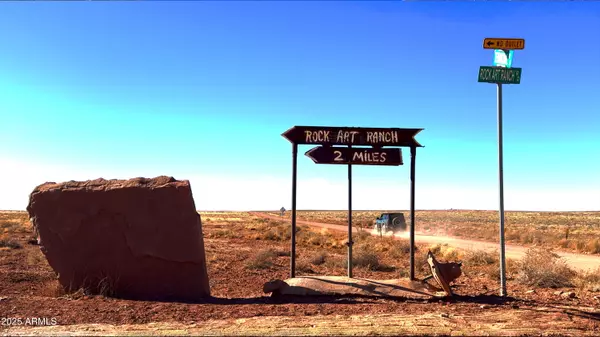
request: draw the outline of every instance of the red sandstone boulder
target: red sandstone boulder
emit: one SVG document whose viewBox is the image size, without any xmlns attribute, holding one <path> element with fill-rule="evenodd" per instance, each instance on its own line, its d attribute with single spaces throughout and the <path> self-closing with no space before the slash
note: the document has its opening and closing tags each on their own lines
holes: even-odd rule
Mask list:
<svg viewBox="0 0 600 337">
<path fill-rule="evenodd" d="M 38 233 L 40 246 L 50 265 L 58 275 L 60 284 L 68 290 L 86 289 L 92 293 L 132 299 L 157 300 L 197 301 L 210 295 L 200 217 L 196 210 L 189 181 L 178 181 L 171 177 L 161 176 L 153 179 L 139 178 L 127 180 L 110 180 L 100 179 L 82 182 L 46 183 L 36 187 L 31 194 L 27 210 Z"/>
</svg>

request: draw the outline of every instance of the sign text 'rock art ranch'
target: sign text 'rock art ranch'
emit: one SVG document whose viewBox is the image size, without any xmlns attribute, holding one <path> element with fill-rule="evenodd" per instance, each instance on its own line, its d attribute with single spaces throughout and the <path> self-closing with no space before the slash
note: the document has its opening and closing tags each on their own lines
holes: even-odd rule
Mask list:
<svg viewBox="0 0 600 337">
<path fill-rule="evenodd" d="M 327 127 L 309 126 L 294 126 L 281 135 L 294 144 L 344 145 L 367 146 L 394 146 L 417 147 L 422 147 L 414 138 L 422 129 L 382 128 Z"/>
<path fill-rule="evenodd" d="M 522 69 L 520 68 L 508 68 L 485 66 L 481 66 L 479 72 L 478 82 L 496 83 L 507 84 L 520 84 Z"/>
</svg>

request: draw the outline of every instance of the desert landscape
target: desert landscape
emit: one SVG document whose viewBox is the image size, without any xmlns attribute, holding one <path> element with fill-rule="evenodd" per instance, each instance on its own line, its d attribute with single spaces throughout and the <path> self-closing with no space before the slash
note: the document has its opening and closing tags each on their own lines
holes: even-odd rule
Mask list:
<svg viewBox="0 0 600 337">
<path fill-rule="evenodd" d="M 0 184 L 0 336 L 398 336 L 600 336 L 600 103 L 596 78 L 600 75 L 600 1 L 144 1 L 57 1 L 33 5 L 26 1 L 0 1 Z"/>
<path fill-rule="evenodd" d="M 453 298 L 422 300 L 360 296 L 271 296 L 263 292 L 263 285 L 270 280 L 289 278 L 291 228 L 288 211 L 283 217 L 276 211 L 248 212 L 199 212 L 202 222 L 211 297 L 199 303 L 124 300 L 112 297 L 108 288 L 105 294 L 90 294 L 84 289 L 66 292 L 60 287 L 55 274 L 42 253 L 26 212 L 12 211 L 0 213 L 0 307 L 3 335 L 225 335 L 436 335 L 598 335 L 600 331 L 600 269 L 581 270 L 570 265 L 550 250 L 587 253 L 579 256 L 600 257 L 590 250 L 596 243 L 600 212 L 562 213 L 507 212 L 507 233 L 516 233 L 509 242 L 523 244 L 526 252 L 522 258 L 507 260 L 508 297 L 498 297 L 498 253 L 481 249 L 463 250 L 444 244 L 426 244 L 419 241 L 419 233 L 440 237 L 446 235 L 479 240 L 493 239 L 496 212 L 451 210 L 447 211 L 417 211 L 416 216 L 417 232 L 416 275 L 419 280 L 429 274 L 424 254 L 430 249 L 440 261 L 463 261 L 463 275 L 452 284 Z M 298 211 L 297 276 L 314 275 L 346 275 L 346 211 Z M 372 221 L 381 211 L 354 211 L 354 278 L 387 279 L 408 276 L 409 244 L 405 237 L 380 237 L 372 232 Z M 569 228 L 569 238 L 564 234 Z"/>
</svg>

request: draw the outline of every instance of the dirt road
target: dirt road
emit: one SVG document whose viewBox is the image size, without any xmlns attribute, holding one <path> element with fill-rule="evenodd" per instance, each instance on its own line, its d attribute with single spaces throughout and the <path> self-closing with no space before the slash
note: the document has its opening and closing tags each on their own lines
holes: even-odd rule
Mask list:
<svg viewBox="0 0 600 337">
<path fill-rule="evenodd" d="M 489 251 L 498 250 L 498 243 L 463 239 L 454 237 L 425 235 L 421 233 L 415 233 L 415 242 L 427 244 L 446 244 L 456 248 L 468 250 L 478 250 L 480 249 Z M 581 270 L 597 270 L 600 266 L 600 256 L 570 253 L 569 252 L 555 252 L 562 257 L 571 267 Z M 508 244 L 505 247 L 505 254 L 507 258 L 514 259 L 519 259 L 523 257 L 528 247 Z M 297 223 L 314 227 L 318 227 L 347 232 L 347 226 L 298 220 Z M 274 220 L 282 220 L 278 216 L 257 212 L 252 212 L 253 215 Z M 408 233 L 396 234 L 394 237 L 398 239 L 408 239 Z M 379 235 L 376 233 L 370 233 L 373 235 Z M 354 230 L 359 230 L 355 226 Z"/>
</svg>

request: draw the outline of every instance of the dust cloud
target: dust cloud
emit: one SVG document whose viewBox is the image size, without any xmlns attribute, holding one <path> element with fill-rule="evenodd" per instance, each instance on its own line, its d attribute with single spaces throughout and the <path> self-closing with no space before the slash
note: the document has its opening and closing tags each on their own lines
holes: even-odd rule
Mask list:
<svg viewBox="0 0 600 337">
<path fill-rule="evenodd" d="M 388 231 L 384 233 L 380 233 L 376 228 L 373 228 L 370 232 L 371 235 L 378 236 L 382 236 L 399 238 L 408 239 L 409 237 L 409 232 L 407 231 L 402 231 L 398 232 Z"/>
</svg>

